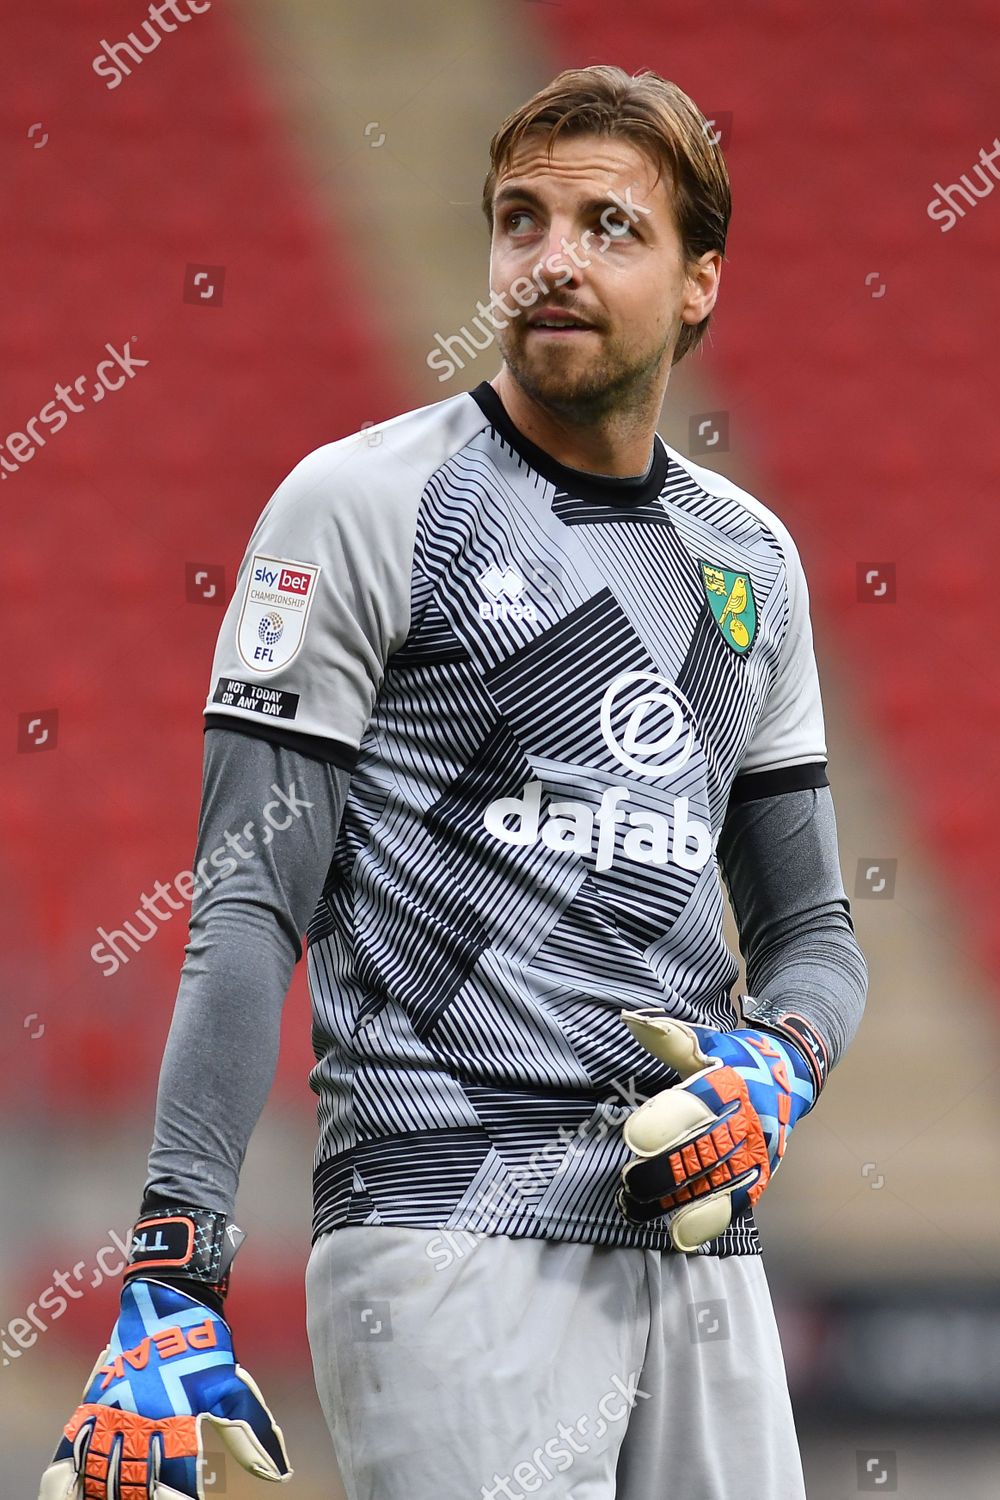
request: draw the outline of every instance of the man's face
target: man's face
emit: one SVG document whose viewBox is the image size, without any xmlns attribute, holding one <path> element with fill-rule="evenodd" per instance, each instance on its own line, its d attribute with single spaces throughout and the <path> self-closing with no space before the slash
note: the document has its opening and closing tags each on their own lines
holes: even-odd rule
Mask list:
<svg viewBox="0 0 1000 1500">
<path fill-rule="evenodd" d="M 669 173 L 656 182 L 657 165 L 628 140 L 589 134 L 558 138 L 550 158 L 545 151 L 546 132 L 530 133 L 496 184 L 489 279 L 498 321 L 517 311 L 496 335 L 504 359 L 521 388 L 542 405 L 582 420 L 616 409 L 648 407 L 652 386 L 665 387 L 681 322 L 700 322 L 714 302 L 717 271 L 688 276 L 673 215 Z M 541 327 L 541 318 L 572 314 L 587 327 Z"/>
</svg>

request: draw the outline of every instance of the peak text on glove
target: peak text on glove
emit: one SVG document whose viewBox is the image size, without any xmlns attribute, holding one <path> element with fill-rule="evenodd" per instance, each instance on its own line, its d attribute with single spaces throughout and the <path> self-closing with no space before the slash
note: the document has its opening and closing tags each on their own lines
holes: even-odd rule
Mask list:
<svg viewBox="0 0 1000 1500">
<path fill-rule="evenodd" d="M 747 1037 L 745 1041 L 767 1058 L 777 1058 L 779 1062 L 770 1064 L 770 1070 L 779 1090 L 777 1097 L 777 1117 L 779 1124 L 779 1132 L 777 1146 L 777 1155 L 779 1159 L 784 1155 L 787 1131 L 791 1116 L 792 1095 L 786 1067 L 780 1053 L 773 1043 L 766 1036 L 759 1039 Z"/>
<path fill-rule="evenodd" d="M 126 1364 L 136 1370 L 144 1369 L 148 1364 L 151 1352 L 154 1347 L 161 1361 L 170 1359 L 193 1350 L 203 1351 L 217 1347 L 216 1327 L 212 1318 L 206 1318 L 203 1322 L 185 1330 L 178 1325 L 170 1326 L 142 1339 L 139 1344 L 117 1356 L 109 1364 L 102 1366 L 100 1372 L 104 1377 L 101 1384 L 102 1391 L 115 1379 L 124 1378 Z"/>
</svg>

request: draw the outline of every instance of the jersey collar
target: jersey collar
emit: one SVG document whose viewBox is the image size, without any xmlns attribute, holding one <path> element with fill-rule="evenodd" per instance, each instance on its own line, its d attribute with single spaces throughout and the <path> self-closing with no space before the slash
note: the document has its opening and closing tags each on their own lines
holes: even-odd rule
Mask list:
<svg viewBox="0 0 1000 1500">
<path fill-rule="evenodd" d="M 670 460 L 664 444 L 658 433 L 654 433 L 654 447 L 652 465 L 648 475 L 625 478 L 595 475 L 562 464 L 521 433 L 511 420 L 497 392 L 487 380 L 469 392 L 497 432 L 528 465 L 566 494 L 594 504 L 635 505 L 655 501 L 662 491 Z"/>
</svg>

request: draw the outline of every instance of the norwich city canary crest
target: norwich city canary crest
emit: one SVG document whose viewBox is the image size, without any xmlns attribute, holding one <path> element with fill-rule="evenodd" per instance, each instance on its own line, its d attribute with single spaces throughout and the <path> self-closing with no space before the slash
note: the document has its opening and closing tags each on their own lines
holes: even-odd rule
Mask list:
<svg viewBox="0 0 1000 1500">
<path fill-rule="evenodd" d="M 739 654 L 745 653 L 753 642 L 757 628 L 757 613 L 751 579 L 747 571 L 732 571 L 699 559 L 702 580 L 713 615 L 725 640 Z"/>
</svg>

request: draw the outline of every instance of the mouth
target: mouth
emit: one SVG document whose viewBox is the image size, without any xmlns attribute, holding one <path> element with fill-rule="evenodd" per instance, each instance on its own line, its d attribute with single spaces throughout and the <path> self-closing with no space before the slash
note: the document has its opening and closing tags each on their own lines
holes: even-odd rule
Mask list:
<svg viewBox="0 0 1000 1500">
<path fill-rule="evenodd" d="M 540 314 L 529 320 L 527 326 L 528 332 L 550 338 L 568 338 L 596 331 L 593 326 L 583 321 L 571 317 L 552 314 Z"/>
</svg>

